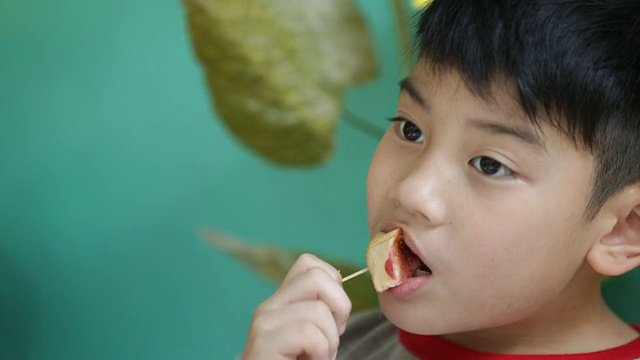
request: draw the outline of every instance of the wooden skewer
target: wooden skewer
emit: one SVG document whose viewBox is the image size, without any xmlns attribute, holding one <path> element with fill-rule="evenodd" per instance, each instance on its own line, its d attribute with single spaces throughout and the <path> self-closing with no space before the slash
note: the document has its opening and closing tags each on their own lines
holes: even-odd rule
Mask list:
<svg viewBox="0 0 640 360">
<path fill-rule="evenodd" d="M 358 276 L 367 272 L 368 272 L 368 268 L 364 268 L 349 275 L 343 278 L 342 279 L 342 283 L 343 283 Z"/>
</svg>

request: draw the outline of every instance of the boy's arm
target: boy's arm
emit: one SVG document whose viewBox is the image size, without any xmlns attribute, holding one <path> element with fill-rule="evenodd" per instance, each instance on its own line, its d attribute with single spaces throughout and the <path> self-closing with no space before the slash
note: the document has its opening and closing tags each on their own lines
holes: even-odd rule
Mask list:
<svg viewBox="0 0 640 360">
<path fill-rule="evenodd" d="M 277 291 L 257 308 L 250 328 L 242 358 L 243 360 L 260 359 L 334 359 L 337 351 L 340 335 L 344 332 L 352 304 L 343 289 L 340 273 L 331 265 L 310 254 L 306 254 L 299 257 L 290 270 Z"/>
</svg>

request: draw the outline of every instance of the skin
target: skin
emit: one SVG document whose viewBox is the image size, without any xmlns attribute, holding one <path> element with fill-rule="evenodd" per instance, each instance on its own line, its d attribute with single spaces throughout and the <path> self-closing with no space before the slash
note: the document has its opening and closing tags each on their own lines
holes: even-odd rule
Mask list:
<svg viewBox="0 0 640 360">
<path fill-rule="evenodd" d="M 421 334 L 445 334 L 449 340 L 479 350 L 503 353 L 550 353 L 595 351 L 629 342 L 638 335 L 616 317 L 605 305 L 600 295 L 601 275 L 586 262 L 587 254 L 612 224 L 612 218 L 603 216 L 587 222 L 584 214 L 591 188 L 594 159 L 558 131 L 544 124 L 538 129 L 529 123 L 509 92 L 494 92 L 495 101 L 483 101 L 470 92 L 455 72 L 441 72 L 436 75 L 424 62 L 403 82 L 396 119 L 381 141 L 371 164 L 367 187 L 371 234 L 400 225 L 408 233 L 415 250 L 434 272 L 418 292 L 406 298 L 398 298 L 384 292 L 380 296 L 381 308 L 390 321 L 408 331 Z M 611 327 L 610 338 L 602 333 L 607 327 Z"/>
<path fill-rule="evenodd" d="M 379 294 L 380 306 L 386 317 L 398 327 L 419 334 L 441 334 L 451 341 L 476 350 L 509 354 L 542 354 L 591 352 L 625 344 L 639 336 L 606 306 L 600 294 L 601 274 L 616 275 L 634 268 L 640 260 L 640 234 L 630 240 L 628 234 L 640 233 L 640 191 L 625 191 L 609 200 L 592 220 L 585 217 L 594 166 L 594 158 L 555 129 L 544 124 L 537 128 L 529 123 L 511 94 L 507 83 L 496 84 L 492 102 L 483 100 L 470 92 L 455 72 L 435 71 L 421 61 L 401 87 L 397 115 L 381 141 L 372 160 L 367 183 L 367 194 L 370 235 L 402 226 L 409 245 L 434 272 L 408 295 L 398 296 L 389 291 Z M 242 359 L 333 359 L 352 306 L 342 287 L 339 274 L 335 268 L 315 256 L 306 254 L 297 261 L 276 293 L 257 308 Z"/>
</svg>

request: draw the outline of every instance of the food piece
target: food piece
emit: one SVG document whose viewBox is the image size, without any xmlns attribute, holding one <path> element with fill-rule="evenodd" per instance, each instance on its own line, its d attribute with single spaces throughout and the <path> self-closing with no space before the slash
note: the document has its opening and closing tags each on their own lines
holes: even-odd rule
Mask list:
<svg viewBox="0 0 640 360">
<path fill-rule="evenodd" d="M 419 257 L 410 250 L 404 241 L 402 229 L 398 228 L 386 233 L 382 232 L 376 235 L 370 242 L 367 248 L 366 257 L 367 266 L 371 274 L 374 287 L 377 292 L 382 292 L 388 289 L 399 285 L 409 278 L 427 273 L 430 273 L 430 269 L 423 264 Z"/>
</svg>

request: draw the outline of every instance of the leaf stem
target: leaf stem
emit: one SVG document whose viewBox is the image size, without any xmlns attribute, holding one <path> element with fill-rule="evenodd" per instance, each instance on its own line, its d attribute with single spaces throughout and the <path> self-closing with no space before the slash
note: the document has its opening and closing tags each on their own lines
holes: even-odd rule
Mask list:
<svg viewBox="0 0 640 360">
<path fill-rule="evenodd" d="M 348 123 L 364 133 L 372 137 L 376 140 L 378 140 L 381 138 L 385 131 L 384 129 L 363 118 L 347 109 L 344 109 L 344 120 Z"/>
<path fill-rule="evenodd" d="M 400 47 L 401 53 L 402 70 L 404 74 L 409 74 L 411 70 L 408 61 L 411 55 L 411 45 L 410 30 L 408 20 L 408 12 L 405 5 L 405 0 L 393 0 L 393 4 L 394 14 Z"/>
</svg>

